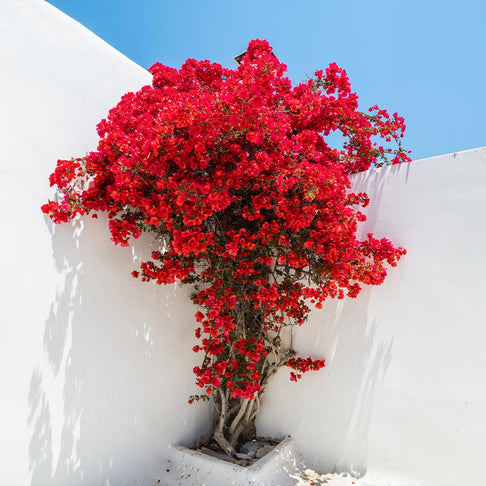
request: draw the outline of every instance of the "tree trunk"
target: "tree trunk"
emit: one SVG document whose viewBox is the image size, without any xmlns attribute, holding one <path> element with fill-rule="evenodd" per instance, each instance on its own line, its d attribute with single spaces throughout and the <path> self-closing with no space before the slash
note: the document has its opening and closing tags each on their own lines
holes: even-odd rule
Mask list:
<svg viewBox="0 0 486 486">
<path fill-rule="evenodd" d="M 240 301 L 236 306 L 234 315 L 237 328 L 237 334 L 246 338 L 253 337 L 258 340 L 264 340 L 267 348 L 271 348 L 272 352 L 262 357 L 257 365 L 257 370 L 260 375 L 260 382 L 261 390 L 255 394 L 255 399 L 231 398 L 231 392 L 226 388 L 226 384 L 222 383 L 218 393 L 213 396 L 219 414 L 213 436 L 215 440 L 224 452 L 231 456 L 235 456 L 240 437 L 250 440 L 256 437 L 255 421 L 260 408 L 260 404 L 268 382 L 285 360 L 281 356 L 280 342 L 271 339 L 269 335 L 263 332 L 265 318 L 261 309 L 252 307 L 248 301 Z M 230 357 L 234 351 L 230 346 L 227 353 Z"/>
<path fill-rule="evenodd" d="M 248 399 L 242 400 L 235 406 L 236 410 L 232 416 L 228 414 L 227 405 L 221 408 L 213 436 L 214 439 L 225 453 L 230 456 L 235 456 L 239 437 L 243 435 L 246 441 L 255 438 L 256 434 L 254 423 L 257 413 L 257 405 L 259 397 L 252 400 Z M 220 391 L 220 397 L 225 396 L 224 392 Z M 225 398 L 221 401 L 225 404 Z"/>
<path fill-rule="evenodd" d="M 226 438 L 224 432 L 225 427 L 228 415 L 226 395 L 221 389 L 219 389 L 220 403 L 219 415 L 218 420 L 213 436 L 215 440 L 221 448 L 227 455 L 231 456 L 235 456 L 235 451 L 234 447 Z"/>
<path fill-rule="evenodd" d="M 260 404 L 268 383 L 283 362 L 279 361 L 269 365 L 261 382 L 262 390 L 255 394 L 255 399 L 238 399 L 228 400 L 229 394 L 228 390 L 219 389 L 218 398 L 214 397 L 218 402 L 217 410 L 219 414 L 213 437 L 214 439 L 224 452 L 230 456 L 235 456 L 240 437 L 247 441 L 256 438 L 255 420 L 260 409 Z M 229 410 L 229 405 L 233 402 L 233 406 Z"/>
</svg>

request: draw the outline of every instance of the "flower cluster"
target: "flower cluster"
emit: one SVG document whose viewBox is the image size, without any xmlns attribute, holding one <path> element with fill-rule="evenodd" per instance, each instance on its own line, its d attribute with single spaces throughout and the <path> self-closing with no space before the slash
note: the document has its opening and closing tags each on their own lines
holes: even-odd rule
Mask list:
<svg viewBox="0 0 486 486">
<path fill-rule="evenodd" d="M 310 357 L 306 359 L 298 358 L 291 358 L 287 360 L 286 365 L 291 368 L 300 372 L 297 375 L 293 372 L 290 373 L 290 381 L 296 381 L 302 377 L 301 373 L 304 373 L 310 370 L 317 371 L 326 365 L 324 360 L 314 360 Z"/>
<path fill-rule="evenodd" d="M 199 308 L 196 315 L 198 344 L 193 350 L 202 354 L 202 363 L 194 369 L 197 383 L 208 395 L 223 389 L 231 398 L 255 399 L 277 367 L 287 365 L 293 369 L 290 379 L 297 380 L 304 371 L 321 369 L 325 361 L 291 357 L 282 350 L 281 331 L 286 326 L 304 324 L 312 304 L 319 308 L 327 298 L 357 297 L 362 284 L 380 284 L 386 276 L 386 265 L 394 265 L 406 251 L 371 235 L 363 242 L 356 239 L 357 224 L 366 217 L 358 210 L 368 204 L 368 195 L 350 193 L 349 174 L 387 163 L 398 163 L 410 160 L 399 143 L 405 129 L 404 119 L 373 106 L 369 112 L 361 112 L 345 71 L 333 63 L 307 82 L 294 86 L 284 74 L 286 69 L 266 41 L 251 41 L 241 63 L 234 71 L 208 61 L 187 60 L 179 70 L 156 64 L 150 68 L 154 84 L 125 95 L 98 126 L 100 139 L 97 150 L 79 159 L 59 162 L 49 181 L 61 192 L 60 201 L 47 203 L 41 209 L 57 223 L 68 221 L 77 214 L 108 213 L 112 241 L 124 247 L 143 232 L 153 233 L 161 245 L 133 276 L 166 284 L 178 281 L 195 285 L 194 302 Z M 335 131 L 346 141 L 335 148 L 325 138 Z M 397 140 L 396 150 L 388 145 Z"/>
</svg>

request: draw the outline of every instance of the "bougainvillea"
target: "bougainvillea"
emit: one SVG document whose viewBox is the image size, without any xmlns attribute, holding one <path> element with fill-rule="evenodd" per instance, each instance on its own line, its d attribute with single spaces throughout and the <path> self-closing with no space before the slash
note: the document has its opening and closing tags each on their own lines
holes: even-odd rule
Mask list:
<svg viewBox="0 0 486 486">
<path fill-rule="evenodd" d="M 81 158 L 59 161 L 49 183 L 58 187 L 58 200 L 41 207 L 58 224 L 79 215 L 107 212 L 112 241 L 124 247 L 144 232 L 155 234 L 157 245 L 150 259 L 131 275 L 160 284 L 179 282 L 194 285 L 193 302 L 197 306 L 195 335 L 199 343 L 193 350 L 201 355 L 201 364 L 193 369 L 203 394 L 191 397 L 191 401 L 212 396 L 218 415 L 213 436 L 226 452 L 233 455 L 240 434 L 253 423 L 269 379 L 284 365 L 291 367 L 290 380 L 298 381 L 305 372 L 324 367 L 323 359 L 300 358 L 281 340 L 284 327 L 304 324 L 312 304 L 319 309 L 327 298 L 356 297 L 364 284 L 380 285 L 386 275 L 386 264 L 393 266 L 406 251 L 370 234 L 363 242 L 356 238 L 357 224 L 366 217 L 358 210 L 369 203 L 367 194 L 350 192 L 349 174 L 389 163 L 402 163 L 410 159 L 399 143 L 406 127 L 402 118 L 373 106 L 368 112 L 361 112 L 345 71 L 334 64 L 295 88 L 284 74 L 287 67 L 279 61 L 266 41 L 251 41 L 240 65 L 234 71 L 208 61 L 187 60 L 179 70 L 158 64 L 152 65 L 153 85 L 144 87 L 137 93 L 127 93 L 98 126 L 100 140 L 97 150 Z M 335 148 L 326 140 L 333 131 L 342 134 L 344 142 Z M 388 144 L 398 142 L 394 150 Z"/>
</svg>

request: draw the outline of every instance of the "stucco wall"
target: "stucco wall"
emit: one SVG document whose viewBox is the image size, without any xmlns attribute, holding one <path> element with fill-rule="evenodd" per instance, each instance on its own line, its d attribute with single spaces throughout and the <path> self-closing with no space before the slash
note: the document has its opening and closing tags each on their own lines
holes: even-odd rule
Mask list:
<svg viewBox="0 0 486 486">
<path fill-rule="evenodd" d="M 71 19 L 43 1 L 0 1 L 0 92 L 2 147 L 0 154 L 0 198 L 2 206 L 0 340 L 0 485 L 118 485 L 153 484 L 170 444 L 189 444 L 208 428 L 209 407 L 187 406 L 187 396 L 194 392 L 192 369 L 198 358 L 192 353 L 193 311 L 186 288 L 150 286 L 128 277 L 137 260 L 150 251 L 150 239 L 140 239 L 133 248 L 115 248 L 109 241 L 104 218 L 55 227 L 39 211 L 48 194 L 48 177 L 57 159 L 81 155 L 96 147 L 95 125 L 124 93 L 150 83 L 150 75 Z M 300 383 L 290 383 L 285 369 L 277 375 L 266 397 L 258 427 L 263 434 L 293 436 L 300 451 L 319 469 L 385 474 L 387 484 L 486 484 L 480 474 L 483 456 L 482 439 L 486 434 L 486 356 L 482 349 L 486 334 L 482 305 L 484 292 L 482 251 L 486 246 L 485 196 L 486 152 L 484 148 L 360 174 L 354 178 L 354 189 L 369 192 L 372 202 L 364 232 L 371 231 L 407 248 L 408 253 L 383 286 L 366 290 L 355 300 L 331 302 L 293 335 L 295 346 L 302 354 L 325 358 L 328 366 L 319 373 L 308 373 Z"/>
<path fill-rule="evenodd" d="M 354 177 L 352 189 L 370 194 L 371 204 L 363 231 L 388 238 L 409 251 L 397 267 L 390 270 L 388 279 L 382 286 L 367 289 L 356 299 L 330 302 L 320 311 L 315 311 L 309 323 L 294 332 L 294 343 L 299 352 L 325 358 L 328 366 L 319 373 L 309 374 L 297 384 L 288 383 L 286 373 L 281 373 L 270 387 L 259 424 L 263 432 L 270 434 L 292 434 L 302 452 L 321 469 L 355 471 L 359 474 L 379 471 L 388 473 L 387 484 L 409 485 L 413 481 L 435 485 L 486 484 L 482 471 L 484 456 L 483 438 L 486 434 L 486 320 L 483 306 L 485 290 L 483 253 L 486 247 L 486 147 L 358 174 Z"/>
<path fill-rule="evenodd" d="M 149 484 L 164 457 L 167 444 L 181 441 L 189 443 L 207 427 L 207 407 L 189 407 L 187 397 L 195 391 L 192 369 L 197 361 L 191 343 L 194 328 L 192 303 L 187 304 L 187 291 L 173 287 L 157 288 L 130 278 L 136 259 L 149 248 L 149 241 L 139 241 L 133 249 L 116 248 L 110 243 L 103 219 L 55 227 L 39 211 L 49 194 L 48 177 L 58 159 L 82 155 L 97 146 L 96 125 L 124 93 L 149 83 L 152 76 L 77 23 L 43 1 L 0 1 L 0 129 L 2 144 L 0 152 L 0 196 L 2 215 L 0 246 L 1 287 L 0 324 L 0 485 L 122 485 Z"/>
</svg>

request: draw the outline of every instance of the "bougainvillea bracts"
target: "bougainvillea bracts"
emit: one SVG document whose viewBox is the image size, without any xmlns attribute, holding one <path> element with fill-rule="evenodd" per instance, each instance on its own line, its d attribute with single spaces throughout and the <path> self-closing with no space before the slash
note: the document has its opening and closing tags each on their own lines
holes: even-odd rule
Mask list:
<svg viewBox="0 0 486 486">
<path fill-rule="evenodd" d="M 191 397 L 191 401 L 211 397 L 219 413 L 213 437 L 228 454 L 234 454 L 238 438 L 255 420 L 268 381 L 282 365 L 291 367 L 290 379 L 296 381 L 306 372 L 324 367 L 323 358 L 299 357 L 281 340 L 284 327 L 303 325 L 312 305 L 320 309 L 327 298 L 357 297 L 363 284 L 380 285 L 384 280 L 388 266 L 395 266 L 405 250 L 370 234 L 363 242 L 356 238 L 358 223 L 366 218 L 359 210 L 370 202 L 366 193 L 351 193 L 350 174 L 379 166 L 410 161 L 400 142 L 405 130 L 404 120 L 375 106 L 365 113 L 358 109 L 358 96 L 352 92 L 346 72 L 335 64 L 295 87 L 285 75 L 286 66 L 277 59 L 267 41 L 253 40 L 237 69 L 228 69 L 208 61 L 187 60 L 179 70 L 158 63 L 150 68 L 154 83 L 124 97 L 98 125 L 99 142 L 97 150 L 77 159 L 59 161 L 49 183 L 58 187 L 59 198 L 41 207 L 58 224 L 77 216 L 107 212 L 112 241 L 123 247 L 146 231 L 157 237 L 152 257 L 131 274 L 135 277 L 165 285 L 176 282 L 194 285 L 193 302 L 197 307 L 194 351 L 201 354 L 201 363 L 193 369 L 202 394 Z M 342 135 L 343 143 L 334 148 L 327 137 L 335 132 Z"/>
</svg>

